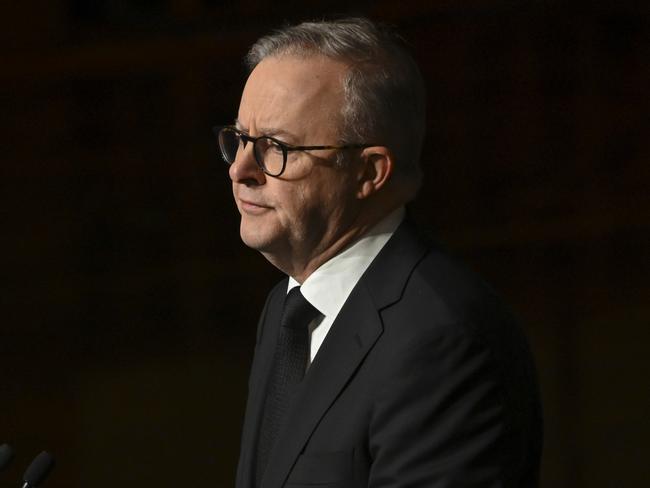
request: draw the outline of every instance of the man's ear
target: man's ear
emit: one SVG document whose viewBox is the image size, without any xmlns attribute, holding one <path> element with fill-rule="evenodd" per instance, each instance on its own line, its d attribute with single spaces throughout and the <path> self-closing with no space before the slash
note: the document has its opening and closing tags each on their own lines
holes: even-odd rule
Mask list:
<svg viewBox="0 0 650 488">
<path fill-rule="evenodd" d="M 357 199 L 364 199 L 374 194 L 386 185 L 392 177 L 394 168 L 394 157 L 392 152 L 386 146 L 372 146 L 367 148 L 364 148 L 360 156 L 361 163 L 358 173 L 358 182 Z"/>
</svg>

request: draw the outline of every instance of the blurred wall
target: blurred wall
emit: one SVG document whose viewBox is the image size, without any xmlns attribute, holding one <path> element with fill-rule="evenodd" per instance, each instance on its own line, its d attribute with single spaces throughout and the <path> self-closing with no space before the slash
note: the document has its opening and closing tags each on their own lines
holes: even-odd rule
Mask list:
<svg viewBox="0 0 650 488">
<path fill-rule="evenodd" d="M 650 133 L 648 129 L 650 66 L 650 9 L 640 2 L 466 1 L 339 1 L 95 0 L 5 4 L 0 20 L 3 73 L 0 77 L 2 264 L 0 343 L 0 442 L 11 442 L 18 450 L 10 470 L 0 473 L 0 486 L 15 486 L 26 465 L 42 448 L 52 451 L 59 461 L 47 487 L 232 486 L 256 320 L 268 288 L 281 277 L 265 260 L 239 243 L 237 210 L 232 202 L 226 168 L 218 159 L 210 127 L 234 119 L 245 74 L 241 59 L 254 39 L 285 22 L 337 13 L 363 14 L 396 24 L 412 46 L 429 86 L 429 127 L 424 158 L 426 186 L 411 210 L 416 220 L 491 281 L 512 306 L 528 333 L 538 363 L 547 420 L 542 486 L 560 488 L 642 486 L 650 477 L 649 464 L 642 459 L 650 432 L 646 348 L 650 341 Z"/>
</svg>

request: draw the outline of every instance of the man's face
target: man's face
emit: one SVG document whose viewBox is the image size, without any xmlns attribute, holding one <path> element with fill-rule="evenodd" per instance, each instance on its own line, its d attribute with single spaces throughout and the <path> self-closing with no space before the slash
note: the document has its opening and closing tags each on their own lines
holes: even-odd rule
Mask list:
<svg viewBox="0 0 650 488">
<path fill-rule="evenodd" d="M 248 144 L 238 155 L 229 172 L 232 181 L 235 200 L 241 215 L 240 235 L 248 246 L 261 252 L 272 261 L 307 262 L 330 247 L 345 229 L 353 225 L 357 206 L 355 168 L 354 162 L 342 168 L 335 164 L 335 150 L 300 151 L 289 152 L 284 173 L 278 177 L 271 177 L 263 173 L 256 163 L 253 155 L 252 144 Z M 346 69 L 344 65 L 321 57 L 305 59 L 285 56 L 266 58 L 252 72 L 245 86 L 240 104 L 237 123 L 240 129 L 252 136 L 269 135 L 292 145 L 333 145 L 338 143 L 342 104 L 344 99 L 341 81 Z"/>
</svg>

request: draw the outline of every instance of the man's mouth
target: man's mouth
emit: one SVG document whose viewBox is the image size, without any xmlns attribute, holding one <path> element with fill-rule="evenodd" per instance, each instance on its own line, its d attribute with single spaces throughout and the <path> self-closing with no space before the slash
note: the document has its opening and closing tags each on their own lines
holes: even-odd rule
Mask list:
<svg viewBox="0 0 650 488">
<path fill-rule="evenodd" d="M 259 202 L 251 201 L 239 198 L 239 207 L 242 212 L 253 214 L 260 214 L 272 208 Z"/>
</svg>

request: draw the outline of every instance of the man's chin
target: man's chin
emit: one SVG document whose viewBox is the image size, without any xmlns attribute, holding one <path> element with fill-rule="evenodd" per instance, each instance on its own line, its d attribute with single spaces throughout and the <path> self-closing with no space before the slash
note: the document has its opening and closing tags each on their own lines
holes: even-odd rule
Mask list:
<svg viewBox="0 0 650 488">
<path fill-rule="evenodd" d="M 267 252 L 271 252 L 273 247 L 273 240 L 268 236 L 263 235 L 258 232 L 251 232 L 241 229 L 240 234 L 241 239 L 246 246 L 259 252 L 263 253 Z"/>
</svg>

